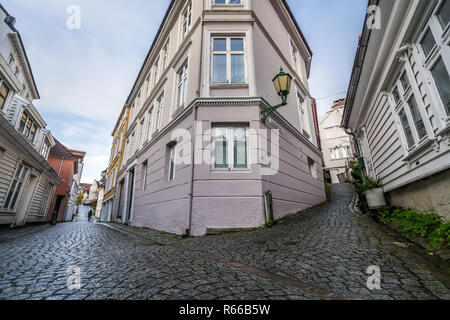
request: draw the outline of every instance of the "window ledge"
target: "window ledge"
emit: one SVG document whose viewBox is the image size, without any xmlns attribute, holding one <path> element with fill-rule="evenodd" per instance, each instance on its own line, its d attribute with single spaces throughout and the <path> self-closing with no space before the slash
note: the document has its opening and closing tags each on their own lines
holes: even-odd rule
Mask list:
<svg viewBox="0 0 450 320">
<path fill-rule="evenodd" d="M 423 139 L 420 143 L 408 151 L 408 154 L 402 159 L 404 162 L 408 162 L 413 161 L 414 157 L 415 158 L 437 140 L 428 137 Z"/>
<path fill-rule="evenodd" d="M 244 8 L 244 4 L 214 4 L 213 2 L 212 7 L 212 9 L 217 9 L 234 8 Z"/>
<path fill-rule="evenodd" d="M 248 89 L 249 87 L 248 83 L 214 83 L 210 85 L 210 89 Z"/>
</svg>

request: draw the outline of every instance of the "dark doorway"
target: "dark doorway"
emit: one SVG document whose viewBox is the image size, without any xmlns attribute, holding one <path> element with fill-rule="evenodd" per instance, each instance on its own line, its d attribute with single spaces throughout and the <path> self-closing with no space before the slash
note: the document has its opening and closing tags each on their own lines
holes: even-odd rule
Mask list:
<svg viewBox="0 0 450 320">
<path fill-rule="evenodd" d="M 134 187 L 134 178 L 135 180 L 134 173 L 134 169 L 130 171 L 129 175 L 128 196 L 127 212 L 126 223 L 128 224 L 131 220 L 131 213 L 133 205 Z"/>
<path fill-rule="evenodd" d="M 117 220 L 122 220 L 122 214 L 124 207 L 123 194 L 124 180 L 122 180 L 119 184 L 119 196 L 118 207 Z"/>
<path fill-rule="evenodd" d="M 52 214 L 52 218 L 51 220 L 52 224 L 56 224 L 58 220 L 58 218 L 60 211 L 62 202 L 64 198 L 64 196 L 57 196 L 53 213 Z"/>
</svg>

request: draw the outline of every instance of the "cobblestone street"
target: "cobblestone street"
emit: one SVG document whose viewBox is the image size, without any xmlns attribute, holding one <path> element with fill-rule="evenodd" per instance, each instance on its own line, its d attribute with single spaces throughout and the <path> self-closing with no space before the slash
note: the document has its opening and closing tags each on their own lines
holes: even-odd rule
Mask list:
<svg viewBox="0 0 450 320">
<path fill-rule="evenodd" d="M 439 259 L 437 265 L 420 259 L 406 247 L 409 242 L 403 239 L 400 247 L 397 242 L 401 241 L 368 218 L 352 212 L 347 208 L 353 196 L 351 188 L 346 185 L 333 185 L 332 201 L 282 221 L 272 229 L 187 239 L 150 231 L 115 225 L 81 222 L 3 231 L 0 235 L 0 299 L 7 299 L 450 299 L 450 291 L 444 283 L 449 270 L 447 264 Z M 370 291 L 367 287 L 367 268 L 373 265 L 381 267 L 381 290 Z M 67 289 L 67 268 L 76 265 L 81 269 L 81 290 Z M 444 274 L 444 280 L 439 279 L 438 273 Z"/>
</svg>

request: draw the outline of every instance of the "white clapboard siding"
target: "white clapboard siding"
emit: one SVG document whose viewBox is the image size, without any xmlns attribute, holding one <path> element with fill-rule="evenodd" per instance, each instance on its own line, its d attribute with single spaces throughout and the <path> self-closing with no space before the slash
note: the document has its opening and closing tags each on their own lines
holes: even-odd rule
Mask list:
<svg viewBox="0 0 450 320">
<path fill-rule="evenodd" d="M 0 207 L 2 207 L 4 202 L 13 176 L 15 171 L 18 159 L 17 156 L 9 151 L 6 151 L 0 159 Z"/>
</svg>

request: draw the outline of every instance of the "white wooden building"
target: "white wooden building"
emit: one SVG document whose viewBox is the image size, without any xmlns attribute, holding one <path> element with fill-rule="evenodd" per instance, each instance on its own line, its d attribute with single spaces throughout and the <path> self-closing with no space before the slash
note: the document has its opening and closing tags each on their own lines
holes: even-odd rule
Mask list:
<svg viewBox="0 0 450 320">
<path fill-rule="evenodd" d="M 450 133 L 450 0 L 371 0 L 369 4 L 370 8 L 360 41 L 352 75 L 343 120 L 343 126 L 356 136 L 359 151 L 364 159 L 368 175 L 380 178 L 391 205 L 422 210 L 433 210 L 450 219 Z"/>
<path fill-rule="evenodd" d="M 46 128 L 46 123 L 31 102 L 39 97 L 39 96 L 30 66 L 20 34 L 14 27 L 15 20 L 0 4 L 0 165 L 0 224 L 8 224 L 12 226 L 22 226 L 26 223 L 46 221 L 51 200 L 56 185 L 60 184 L 61 180 L 46 160 L 50 149 L 55 143 L 50 133 Z"/>
</svg>

